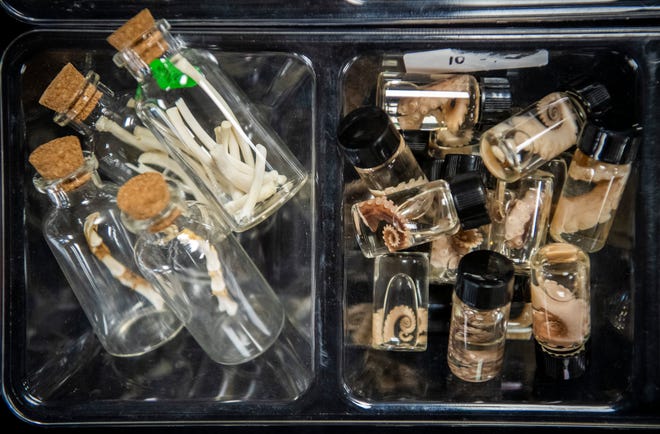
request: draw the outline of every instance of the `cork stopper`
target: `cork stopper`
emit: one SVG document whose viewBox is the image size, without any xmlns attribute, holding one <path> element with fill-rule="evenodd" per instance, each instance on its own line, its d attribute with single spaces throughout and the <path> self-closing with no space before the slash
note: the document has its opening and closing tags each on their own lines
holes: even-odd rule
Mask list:
<svg viewBox="0 0 660 434">
<path fill-rule="evenodd" d="M 96 106 L 103 94 L 93 85 L 89 84 L 85 78 L 71 63 L 67 63 L 51 82 L 42 95 L 39 100 L 40 104 L 58 113 L 72 113 L 73 119 L 83 121 L 89 116 Z"/>
<path fill-rule="evenodd" d="M 132 218 L 138 220 L 144 220 L 152 218 L 160 214 L 166 208 L 170 201 L 170 194 L 168 186 L 164 178 L 160 173 L 154 172 L 148 172 L 136 176 L 127 181 L 118 191 L 117 200 L 118 207 Z"/>
<path fill-rule="evenodd" d="M 149 9 L 143 9 L 108 37 L 107 40 L 118 52 L 130 47 L 144 62 L 148 64 L 155 59 L 159 57 L 167 50 L 168 46 L 160 31 L 149 32 L 155 27 L 155 21 Z"/>
<path fill-rule="evenodd" d="M 50 180 L 60 179 L 67 176 L 83 165 L 84 159 L 80 142 L 76 136 L 64 136 L 66 137 L 57 138 L 41 145 L 32 152 L 29 157 L 29 162 L 45 180 Z"/>
</svg>

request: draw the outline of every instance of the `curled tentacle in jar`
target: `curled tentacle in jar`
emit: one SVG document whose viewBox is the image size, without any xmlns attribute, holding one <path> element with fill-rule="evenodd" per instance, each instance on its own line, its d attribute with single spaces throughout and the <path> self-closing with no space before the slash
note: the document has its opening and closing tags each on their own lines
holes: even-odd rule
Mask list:
<svg viewBox="0 0 660 434">
<path fill-rule="evenodd" d="M 536 210 L 536 194 L 534 190 L 527 191 L 522 199 L 516 199 L 507 215 L 505 223 L 505 236 L 506 244 L 512 248 L 520 248 L 524 245 L 526 234 L 529 230 L 530 223 Z"/>
<path fill-rule="evenodd" d="M 417 319 L 415 313 L 411 307 L 403 305 L 395 306 L 388 314 L 384 322 L 383 338 L 385 342 L 391 341 L 394 337 L 402 342 L 412 342 L 415 338 L 415 332 L 417 328 Z"/>
</svg>

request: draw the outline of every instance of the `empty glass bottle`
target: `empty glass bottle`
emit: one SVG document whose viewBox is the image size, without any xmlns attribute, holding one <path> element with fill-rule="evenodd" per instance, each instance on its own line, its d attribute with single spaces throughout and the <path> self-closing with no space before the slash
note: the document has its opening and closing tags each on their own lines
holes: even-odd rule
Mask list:
<svg viewBox="0 0 660 434">
<path fill-rule="evenodd" d="M 351 210 L 358 243 L 365 257 L 373 257 L 390 252 L 394 252 L 429 242 L 441 235 L 455 233 L 461 229 L 465 230 L 481 226 L 490 222 L 486 204 L 486 191 L 478 173 L 465 173 L 452 178 L 450 183 L 444 180 L 438 180 L 387 195 L 359 202 L 353 205 Z"/>
<path fill-rule="evenodd" d="M 628 179 L 640 139 L 640 129 L 636 127 L 628 131 L 614 131 L 591 123 L 586 126 L 580 142 L 569 167 L 567 178 L 550 225 L 550 235 L 557 241 L 575 244 L 587 252 L 596 252 L 604 247 Z"/>
<path fill-rule="evenodd" d="M 162 297 L 184 324 L 193 337 L 211 359 L 221 364 L 234 365 L 249 361 L 265 352 L 279 336 L 284 323 L 284 309 L 277 296 L 228 228 L 217 219 L 205 218 L 204 208 L 194 204 L 184 203 L 182 196 L 174 185 L 168 185 L 162 175 L 152 172 L 135 176 L 120 188 L 117 198 L 124 222 L 129 229 L 139 234 L 135 247 L 137 262 L 143 273 L 152 281 Z"/>
<path fill-rule="evenodd" d="M 258 111 L 224 72 L 213 54 L 204 50 L 186 48 L 183 40 L 170 34 L 168 21 L 163 20 L 155 21 L 148 10 L 144 9 L 112 34 L 107 41 L 119 51 L 113 58 L 118 67 L 126 67 L 139 83 L 140 95 L 137 99 L 136 110 L 140 118 L 159 140 L 167 145 L 169 152 L 217 203 L 224 218 L 234 231 L 244 231 L 265 220 L 297 193 L 307 179 L 307 174 L 295 157 L 271 128 L 263 122 Z"/>
<path fill-rule="evenodd" d="M 92 153 L 83 153 L 77 136 L 66 136 L 43 144 L 31 153 L 29 160 L 39 173 L 34 179 L 35 187 L 50 198 L 54 206 L 44 219 L 43 228 L 45 239 L 91 324 L 96 335 L 107 352 L 115 356 L 137 356 L 153 350 L 173 338 L 182 329 L 182 324 L 151 285 L 139 274 L 134 259 L 133 238 L 120 222 L 120 212 L 115 201 L 116 187 L 110 184 L 102 184 L 96 171 L 97 161 Z"/>
<path fill-rule="evenodd" d="M 421 74 L 384 72 L 379 75 L 378 84 L 378 103 L 387 113 L 397 127 L 404 131 L 416 130 L 431 131 L 428 150 L 432 156 L 441 157 L 448 152 L 456 152 L 456 148 L 468 146 L 474 137 L 478 125 L 492 125 L 510 115 L 511 107 L 511 94 L 508 79 L 501 77 L 477 77 L 467 74 Z"/>
<path fill-rule="evenodd" d="M 513 293 L 514 268 L 512 262 L 498 253 L 486 250 L 480 250 L 469 253 L 462 258 L 459 264 L 457 280 L 452 299 L 452 314 L 450 326 L 447 357 L 448 364 L 452 373 L 463 380 L 473 382 L 482 382 L 490 380 L 499 374 L 503 364 L 506 336 L 506 326 L 509 316 L 510 304 Z"/>
<path fill-rule="evenodd" d="M 210 203 L 196 184 L 168 154 L 166 146 L 159 142 L 149 129 L 143 126 L 135 112 L 133 100 L 127 96 L 118 96 L 100 81 L 100 77 L 95 71 L 89 71 L 84 77 L 71 63 L 67 63 L 53 79 L 39 100 L 40 104 L 56 112 L 54 118 L 55 123 L 63 126 L 68 125 L 82 135 L 99 162 L 99 173 L 117 184 L 122 184 L 135 175 L 151 170 L 158 170 L 168 177 L 176 180 L 197 202 Z"/>
<path fill-rule="evenodd" d="M 597 82 L 567 91 L 558 91 L 549 94 L 519 113 L 491 128 L 482 134 L 480 144 L 480 153 L 486 166 L 493 175 L 506 182 L 514 182 L 576 144 L 587 119 L 608 109 L 610 97 L 606 88 Z"/>
<path fill-rule="evenodd" d="M 404 139 L 391 122 L 386 113 L 376 107 L 369 106 L 356 109 L 342 119 L 338 128 L 338 137 L 340 148 L 346 158 L 353 166 L 372 194 L 378 196 L 384 195 L 427 182 L 427 178 Z"/>
</svg>

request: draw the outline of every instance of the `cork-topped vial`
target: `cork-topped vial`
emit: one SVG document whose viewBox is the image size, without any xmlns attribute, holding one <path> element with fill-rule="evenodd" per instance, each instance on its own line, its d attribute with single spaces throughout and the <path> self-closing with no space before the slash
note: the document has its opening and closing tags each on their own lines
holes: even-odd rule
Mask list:
<svg viewBox="0 0 660 434">
<path fill-rule="evenodd" d="M 432 156 L 443 157 L 446 153 L 457 152 L 455 148 L 460 148 L 470 145 L 484 126 L 491 126 L 511 115 L 511 93 L 508 79 L 501 77 L 478 77 L 468 74 L 424 74 L 393 72 L 382 72 L 378 79 L 377 103 L 390 117 L 395 126 L 404 132 L 421 130 L 430 131 L 428 151 Z"/>
<path fill-rule="evenodd" d="M 587 252 L 596 252 L 604 247 L 626 185 L 641 137 L 641 128 L 635 127 L 626 131 L 615 131 L 590 122 L 586 127 L 569 166 L 567 177 L 550 226 L 550 234 L 555 241 L 572 243 Z"/>
<path fill-rule="evenodd" d="M 308 173 L 283 141 L 262 118 L 258 110 L 224 71 L 213 53 L 205 50 L 188 48 L 182 39 L 171 34 L 169 23 L 165 20 L 155 21 L 148 9 L 144 9 L 106 39 L 118 51 L 113 58 L 116 65 L 127 69 L 138 82 L 140 92 L 137 98 L 136 112 L 144 123 L 159 140 L 167 146 L 169 153 L 216 203 L 223 217 L 234 231 L 242 232 L 266 220 L 301 189 L 308 177 Z"/>
<path fill-rule="evenodd" d="M 429 292 L 428 279 L 428 254 L 424 252 L 400 252 L 376 257 L 374 264 L 373 301 L 372 326 L 372 337 L 371 346 L 376 349 L 394 351 L 423 351 L 427 349 Z"/>
<path fill-rule="evenodd" d="M 569 356 L 584 350 L 585 345 L 590 336 L 590 261 L 588 255 L 579 247 L 565 243 L 551 243 L 540 248 L 531 259 L 531 299 L 533 314 L 533 333 L 535 339 L 545 352 L 560 356 Z"/>
<path fill-rule="evenodd" d="M 427 243 L 444 234 L 453 234 L 460 230 L 467 230 L 488 224 L 490 220 L 486 204 L 487 200 L 485 188 L 479 175 L 474 172 L 454 176 L 451 181 L 438 180 L 404 190 L 362 201 L 353 205 L 351 211 L 358 244 L 364 256 L 369 258 L 406 249 Z"/>
<path fill-rule="evenodd" d="M 138 356 L 158 348 L 173 338 L 182 329 L 182 324 L 154 288 L 140 273 L 134 258 L 133 237 L 122 224 L 115 198 L 116 186 L 102 183 L 97 172 L 97 161 L 93 154 L 83 151 L 77 136 L 65 136 L 42 144 L 30 154 L 29 161 L 38 172 L 34 179 L 35 188 L 50 198 L 53 206 L 43 220 L 43 234 L 62 271 L 88 319 L 96 336 L 105 350 L 111 355 L 121 357 Z"/>
<path fill-rule="evenodd" d="M 100 174 L 116 183 L 120 184 L 137 174 L 138 156 L 147 148 L 159 151 L 164 149 L 146 128 L 142 127 L 134 111 L 125 105 L 129 101 L 120 101 L 113 91 L 102 83 L 98 74 L 91 70 L 84 75 L 68 62 L 51 81 L 39 99 L 41 105 L 55 112 L 53 120 L 59 125 L 71 127 L 86 139 L 86 143 L 98 159 Z M 141 127 L 145 135 L 133 134 L 140 132 Z"/>
<path fill-rule="evenodd" d="M 447 359 L 451 372 L 462 380 L 472 382 L 483 382 L 493 379 L 501 372 L 504 356 L 506 337 L 506 326 L 509 316 L 510 305 L 513 293 L 514 267 L 510 260 L 498 253 L 486 250 L 480 250 L 466 254 L 459 264 L 457 280 L 452 298 L 452 315 L 450 325 Z"/>
<path fill-rule="evenodd" d="M 285 322 L 283 306 L 271 287 L 226 225 L 216 219 L 209 218 L 200 205 L 183 202 L 182 194 L 174 184 L 168 184 L 161 174 L 152 172 L 136 176 L 122 186 L 117 195 L 117 202 L 122 212 L 122 220 L 127 227 L 139 235 L 134 248 L 139 269 L 152 281 L 166 303 L 178 317 L 196 341 L 211 359 L 220 364 L 231 365 L 243 363 L 262 355 L 278 338 Z"/>
<path fill-rule="evenodd" d="M 354 110 L 344 117 L 340 122 L 337 133 L 339 146 L 347 161 L 351 163 L 362 180 L 373 195 L 380 196 L 427 182 L 427 178 L 410 149 L 397 129 L 383 110 L 374 106 L 365 106 Z"/>
<path fill-rule="evenodd" d="M 568 91 L 557 91 L 547 95 L 517 114 L 491 128 L 482 134 L 480 141 L 480 153 L 488 170 L 496 177 L 506 182 L 514 182 L 563 152 L 577 143 L 587 120 L 609 109 L 610 96 L 606 88 L 598 83 L 590 83 Z"/>
</svg>

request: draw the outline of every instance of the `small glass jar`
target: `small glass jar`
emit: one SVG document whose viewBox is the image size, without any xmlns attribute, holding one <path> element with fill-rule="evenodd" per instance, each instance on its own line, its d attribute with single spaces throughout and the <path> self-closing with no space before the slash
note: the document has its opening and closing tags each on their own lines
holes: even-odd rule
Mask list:
<svg viewBox="0 0 660 434">
<path fill-rule="evenodd" d="M 559 91 L 549 94 L 516 115 L 498 124 L 482 134 L 480 144 L 480 153 L 486 166 L 493 175 L 506 182 L 514 182 L 542 165 L 577 143 L 585 123 L 589 117 L 607 109 L 610 97 L 606 88 L 600 84 L 589 84 L 581 88 L 564 92 Z"/>
<path fill-rule="evenodd" d="M 135 246 L 136 260 L 141 270 L 150 279 L 165 301 L 180 319 L 192 336 L 211 359 L 220 364 L 233 365 L 244 363 L 261 355 L 278 339 L 284 323 L 284 309 L 277 296 L 230 230 L 217 219 L 204 219 L 205 212 L 199 211 L 199 205 L 184 203 L 182 195 L 174 185 L 168 185 L 159 173 L 146 173 L 134 177 L 120 188 L 117 198 L 124 224 L 132 231 L 139 234 Z"/>
<path fill-rule="evenodd" d="M 368 106 L 355 109 L 342 119 L 338 128 L 338 142 L 344 156 L 353 166 L 372 194 L 376 196 L 381 196 L 427 182 L 427 178 L 409 147 L 385 113 L 377 107 Z"/>
<path fill-rule="evenodd" d="M 405 132 L 416 131 L 430 131 L 428 151 L 432 156 L 441 157 L 446 153 L 453 152 L 470 144 L 475 136 L 478 124 L 494 124 L 510 115 L 511 101 L 510 85 L 506 78 L 494 77 L 477 78 L 468 74 L 423 74 L 384 72 L 379 75 L 377 97 L 379 106 L 387 112 L 395 126 Z"/>
<path fill-rule="evenodd" d="M 213 200 L 233 231 L 242 232 L 266 220 L 299 191 L 308 179 L 308 174 L 294 155 L 271 128 L 262 119 L 262 115 L 224 71 L 213 53 L 206 50 L 188 48 L 182 39 L 169 33 L 170 25 L 166 20 L 155 21 L 148 9 L 144 9 L 109 36 L 107 41 L 118 51 L 113 58 L 116 65 L 129 71 L 138 82 L 140 92 L 136 99 L 136 112 L 144 123 L 159 140 L 167 146 L 169 153 Z"/>
<path fill-rule="evenodd" d="M 462 380 L 472 382 L 484 382 L 492 379 L 500 373 L 503 363 L 506 338 L 506 328 L 513 291 L 514 267 L 510 260 L 498 253 L 486 250 L 480 250 L 466 254 L 459 264 L 457 280 L 452 299 L 453 303 L 448 345 L 447 360 L 451 372 Z"/>
<path fill-rule="evenodd" d="M 532 335 L 532 314 L 531 299 L 530 276 L 526 272 L 525 274 L 516 274 L 514 278 L 514 288 L 509 317 L 506 330 L 506 338 L 509 340 L 529 340 Z"/>
<path fill-rule="evenodd" d="M 569 355 L 582 351 L 590 335 L 590 261 L 588 255 L 578 247 L 567 243 L 552 243 L 544 246 L 535 252 L 530 262 L 531 268 L 531 298 L 533 314 L 533 333 L 535 339 L 545 351 L 554 355 Z"/>
<path fill-rule="evenodd" d="M 573 243 L 587 252 L 595 252 L 601 250 L 605 244 L 627 182 L 639 143 L 641 130 L 637 127 L 627 131 L 615 131 L 606 129 L 598 125 L 590 123 L 586 126 L 580 142 L 569 167 L 567 179 L 563 189 L 550 226 L 550 234 L 555 241 Z"/>
<path fill-rule="evenodd" d="M 554 182 L 552 174 L 540 170 L 536 170 L 518 181 L 510 184 L 499 181 L 490 204 L 492 221 L 489 236 L 489 248 L 504 255 L 513 261 L 518 269 L 529 269 L 529 260 L 534 250 L 545 243 L 552 202 Z"/>
<path fill-rule="evenodd" d="M 455 283 L 458 264 L 461 258 L 469 252 L 486 248 L 488 245 L 489 223 L 476 228 L 462 229 L 452 234 L 445 234 L 437 236 L 431 243 L 430 268 L 429 280 L 433 283 Z M 464 173 L 480 173 L 488 194 L 489 173 L 483 165 L 482 159 L 478 155 L 458 154 L 447 154 L 438 169 L 430 171 L 432 180 L 438 179 L 451 180 L 454 176 Z"/>
<path fill-rule="evenodd" d="M 428 321 L 428 254 L 421 252 L 402 252 L 375 257 L 374 269 L 372 331 L 371 346 L 376 349 L 395 351 L 424 351 L 427 347 Z"/>
<path fill-rule="evenodd" d="M 103 184 L 96 170 L 98 163 L 93 154 L 82 151 L 78 137 L 66 136 L 43 144 L 30 154 L 30 163 L 40 172 L 33 180 L 37 190 L 48 195 L 54 205 L 43 220 L 44 237 L 102 346 L 110 355 L 122 357 L 138 356 L 154 350 L 174 338 L 182 328 L 182 324 L 151 284 L 140 275 L 134 257 L 134 238 L 121 223 L 119 210 L 115 199 L 116 187 L 111 184 Z"/>
<path fill-rule="evenodd" d="M 490 220 L 486 205 L 486 192 L 479 175 L 474 172 L 455 176 L 450 183 L 443 180 L 438 180 L 387 195 L 359 202 L 353 205 L 351 211 L 356 232 L 356 238 L 364 256 L 371 257 L 398 251 L 429 242 L 440 235 L 456 233 L 460 229 L 467 230 L 487 224 Z"/>
<path fill-rule="evenodd" d="M 86 138 L 86 143 L 97 158 L 101 175 L 120 185 L 139 173 L 156 170 L 180 184 L 182 189 L 195 200 L 209 205 L 212 202 L 175 160 L 168 155 L 167 149 L 139 119 L 128 95 L 119 96 L 100 81 L 100 77 L 95 71 L 90 71 L 84 76 L 70 62 L 55 76 L 39 100 L 40 104 L 54 111 L 54 122 L 62 126 L 69 126 Z"/>
</svg>

